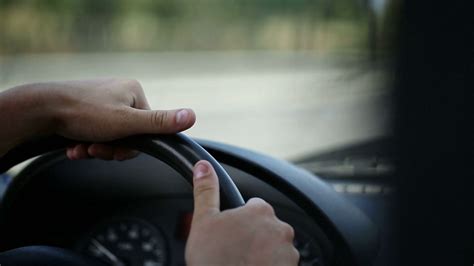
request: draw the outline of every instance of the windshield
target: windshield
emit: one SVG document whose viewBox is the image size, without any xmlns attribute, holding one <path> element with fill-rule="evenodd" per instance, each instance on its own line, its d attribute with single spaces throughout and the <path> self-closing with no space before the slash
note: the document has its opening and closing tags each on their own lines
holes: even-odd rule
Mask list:
<svg viewBox="0 0 474 266">
<path fill-rule="evenodd" d="M 53 1 L 0 1 L 0 88 L 4 89 L 27 82 L 105 77 L 137 78 L 141 83 L 153 109 L 189 107 L 197 112 L 197 124 L 187 132 L 195 137 L 219 141 L 253 149 L 284 159 L 293 159 L 331 148 L 390 134 L 390 58 L 392 51 L 394 0 L 359 1 L 355 0 L 314 1 L 292 0 L 240 1 L 189 1 L 111 0 Z"/>
</svg>

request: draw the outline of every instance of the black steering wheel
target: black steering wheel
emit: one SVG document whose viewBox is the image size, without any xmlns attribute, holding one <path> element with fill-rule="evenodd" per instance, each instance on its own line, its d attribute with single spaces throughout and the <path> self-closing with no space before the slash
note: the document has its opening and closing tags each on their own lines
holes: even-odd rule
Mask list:
<svg viewBox="0 0 474 266">
<path fill-rule="evenodd" d="M 142 135 L 129 137 L 107 143 L 113 145 L 118 145 L 143 152 L 164 162 L 180 173 L 192 186 L 192 169 L 194 164 L 200 160 L 206 160 L 210 162 L 214 168 L 218 177 L 219 181 L 222 208 L 226 209 L 239 207 L 245 204 L 241 194 L 230 177 L 224 169 L 208 152 L 192 139 L 181 133 L 169 135 Z M 47 153 L 63 149 L 78 142 L 58 136 L 53 136 L 45 139 L 32 141 L 18 146 L 7 153 L 0 160 L 0 173 L 4 173 L 12 167 L 30 158 Z M 62 265 L 66 263 L 70 265 L 86 265 L 89 263 L 69 252 L 58 248 L 42 247 L 31 247 L 5 253 L 3 259 L 20 259 L 16 263 L 36 265 L 41 261 L 49 265 Z M 8 208 L 9 201 L 2 201 L 0 208 L 0 216 L 3 209 Z M 6 195 L 10 193 L 14 194 L 14 191 L 7 190 Z M 10 199 L 11 197 L 4 196 L 4 199 Z M 32 261 L 29 263 L 28 256 Z M 0 264 L 2 257 L 0 254 Z"/>
</svg>

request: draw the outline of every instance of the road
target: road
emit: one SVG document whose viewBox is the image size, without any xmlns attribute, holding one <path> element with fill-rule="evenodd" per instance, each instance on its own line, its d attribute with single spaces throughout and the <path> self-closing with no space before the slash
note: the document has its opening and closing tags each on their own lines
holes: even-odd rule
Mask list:
<svg viewBox="0 0 474 266">
<path fill-rule="evenodd" d="M 220 141 L 267 153 L 279 158 L 290 159 L 354 142 L 390 134 L 390 91 L 385 81 L 387 75 L 384 68 L 369 67 L 356 58 L 328 57 L 305 53 L 255 52 L 209 52 L 80 54 L 53 54 L 10 56 L 0 57 L 0 88 L 5 89 L 18 84 L 36 81 L 77 79 L 100 77 L 127 77 L 139 79 L 153 108 L 162 109 L 181 107 L 191 107 L 197 112 L 197 124 L 187 132 L 196 137 Z"/>
</svg>

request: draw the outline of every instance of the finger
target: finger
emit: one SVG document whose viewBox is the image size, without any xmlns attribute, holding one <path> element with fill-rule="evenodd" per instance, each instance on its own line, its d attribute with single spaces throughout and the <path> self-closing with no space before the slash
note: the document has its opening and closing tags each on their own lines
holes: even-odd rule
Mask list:
<svg viewBox="0 0 474 266">
<path fill-rule="evenodd" d="M 78 144 L 71 146 L 66 149 L 66 156 L 71 160 L 75 160 L 89 158 L 87 151 L 87 145 L 83 144 Z"/>
<path fill-rule="evenodd" d="M 278 262 L 274 265 L 298 265 L 300 259 L 300 255 L 297 249 L 292 245 L 283 245 L 277 250 L 276 254 L 273 255 L 273 257 L 278 258 Z"/>
<path fill-rule="evenodd" d="M 299 263 L 300 259 L 300 254 L 298 250 L 293 246 L 292 246 L 290 250 L 290 255 L 293 260 L 290 263 L 290 265 L 297 265 Z"/>
<path fill-rule="evenodd" d="M 139 154 L 137 151 L 122 147 L 115 147 L 114 152 L 114 160 L 121 161 L 134 158 L 135 157 Z"/>
<path fill-rule="evenodd" d="M 145 95 L 143 88 L 138 80 L 132 79 L 128 80 L 125 80 L 125 87 L 132 92 L 133 96 L 133 103 L 131 107 L 139 109 L 149 110 L 150 108 L 149 104 Z"/>
<path fill-rule="evenodd" d="M 73 153 L 73 157 L 76 159 L 85 159 L 89 158 L 88 151 L 88 145 L 86 144 L 79 144 L 75 146 L 72 153 Z"/>
<path fill-rule="evenodd" d="M 136 94 L 135 102 L 135 106 L 134 107 L 138 109 L 150 110 L 150 106 L 148 102 L 144 92 L 143 89 L 140 89 Z"/>
<path fill-rule="evenodd" d="M 139 153 L 137 151 L 122 147 L 108 146 L 110 145 L 100 144 L 92 144 L 93 148 L 89 146 L 87 150 L 88 155 L 89 159 L 91 157 L 95 157 L 100 159 L 109 160 L 116 160 L 121 161 L 129 159 L 136 157 Z"/>
<path fill-rule="evenodd" d="M 282 235 L 285 240 L 291 243 L 293 243 L 294 238 L 295 234 L 293 227 L 287 223 L 280 220 L 278 220 L 280 231 Z"/>
<path fill-rule="evenodd" d="M 90 156 L 98 158 L 105 160 L 113 160 L 114 156 L 115 148 L 107 145 L 96 143 L 89 146 L 87 151 Z"/>
<path fill-rule="evenodd" d="M 151 109 L 149 104 L 146 98 L 144 96 L 142 97 L 137 98 L 138 103 L 137 104 L 136 108 L 145 110 L 149 110 Z"/>
<path fill-rule="evenodd" d="M 220 204 L 219 193 L 219 185 L 217 176 L 212 166 L 209 162 L 201 160 L 195 164 L 193 171 L 194 195 L 194 219 L 200 219 L 200 218 L 219 213 Z"/>
<path fill-rule="evenodd" d="M 258 213 L 270 215 L 275 216 L 275 213 L 273 207 L 268 203 L 264 200 L 260 198 L 255 198 L 257 197 L 249 199 L 245 205 L 248 208 L 254 209 L 258 211 Z"/>
<path fill-rule="evenodd" d="M 192 109 L 182 109 L 165 111 L 157 110 L 142 110 L 130 108 L 128 117 L 123 118 L 119 118 L 118 124 L 130 133 L 147 133 L 151 134 L 162 133 L 176 133 L 188 129 L 195 123 L 196 117 Z"/>
<path fill-rule="evenodd" d="M 71 160 L 75 160 L 75 158 L 73 154 L 73 151 L 75 146 L 71 147 L 68 147 L 66 150 L 66 154 L 67 158 Z"/>
</svg>

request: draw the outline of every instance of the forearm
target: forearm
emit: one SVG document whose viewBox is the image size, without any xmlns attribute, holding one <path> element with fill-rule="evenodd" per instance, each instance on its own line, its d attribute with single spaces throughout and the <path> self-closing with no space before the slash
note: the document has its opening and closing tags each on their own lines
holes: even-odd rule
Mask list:
<svg viewBox="0 0 474 266">
<path fill-rule="evenodd" d="M 16 87 L 0 93 L 0 123 L 1 127 L 0 134 L 0 156 L 4 154 L 13 147 L 23 142 L 38 136 L 48 135 L 54 133 L 55 125 L 54 106 L 48 102 L 48 97 L 46 91 L 45 84 L 29 84 Z"/>
<path fill-rule="evenodd" d="M 15 87 L 0 94 L 0 157 L 16 145 L 40 136 L 55 134 L 80 142 L 95 143 L 100 143 L 138 134 L 166 134 L 179 132 L 185 130 L 193 125 L 196 118 L 194 112 L 189 109 L 181 109 L 165 111 L 159 110 L 151 110 L 145 96 L 142 88 L 138 81 L 126 79 L 99 79 L 95 80 L 84 80 L 38 83 Z M 86 158 L 90 156 L 108 159 L 127 157 L 120 150 L 113 147 L 106 148 L 102 145 L 83 145 L 79 142 L 74 152 L 69 149 L 70 158 Z"/>
</svg>

